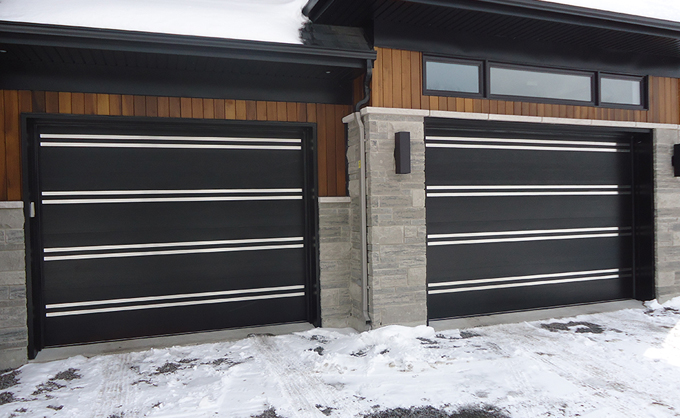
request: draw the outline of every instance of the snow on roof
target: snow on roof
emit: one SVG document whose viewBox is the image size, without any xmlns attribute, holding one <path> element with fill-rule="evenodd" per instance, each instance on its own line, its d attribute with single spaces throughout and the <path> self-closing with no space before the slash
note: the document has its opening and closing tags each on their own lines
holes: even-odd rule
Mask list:
<svg viewBox="0 0 680 418">
<path fill-rule="evenodd" d="M 580 7 L 607 11 L 637 16 L 680 22 L 680 1 L 676 0 L 540 0 L 549 2 Z"/>
<path fill-rule="evenodd" d="M 301 43 L 298 31 L 306 20 L 300 11 L 308 0 L 57 0 L 1 0 L 0 5 L 0 20 L 21 22 L 148 32 L 286 43 Z"/>
</svg>

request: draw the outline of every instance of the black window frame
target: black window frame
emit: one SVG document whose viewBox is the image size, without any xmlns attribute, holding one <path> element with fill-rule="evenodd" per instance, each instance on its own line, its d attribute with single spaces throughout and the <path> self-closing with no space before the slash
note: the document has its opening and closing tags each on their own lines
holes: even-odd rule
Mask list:
<svg viewBox="0 0 680 418">
<path fill-rule="evenodd" d="M 649 99 L 648 76 L 631 75 L 619 74 L 604 72 L 598 72 L 598 103 L 603 107 L 607 107 L 640 110 L 647 110 L 649 107 Z M 635 105 L 606 102 L 602 100 L 602 78 L 615 79 L 633 81 L 640 81 L 640 105 Z"/>
<path fill-rule="evenodd" d="M 485 84 L 485 63 L 483 60 L 465 59 L 433 56 L 427 55 L 423 55 L 422 64 L 422 81 L 423 95 L 474 98 L 484 98 L 486 85 Z M 469 65 L 478 67 L 478 87 L 479 93 L 460 92 L 456 91 L 444 90 L 427 89 L 427 72 L 426 70 L 427 62 L 431 62 L 455 64 Z"/>
<path fill-rule="evenodd" d="M 470 58 L 448 57 L 427 54 L 423 53 L 421 66 L 422 74 L 422 94 L 426 96 L 435 96 L 469 98 L 536 103 L 566 105 L 635 110 L 649 110 L 649 77 L 645 75 L 628 74 L 558 67 L 527 65 L 514 63 L 491 61 L 479 58 Z M 490 89 L 491 82 L 490 71 L 492 67 L 561 74 L 590 76 L 591 82 L 591 101 L 544 98 L 531 96 L 523 96 L 491 94 Z M 427 89 L 427 76 L 426 65 L 429 61 L 458 64 L 475 65 L 480 68 L 480 94 L 441 90 Z M 641 105 L 629 105 L 617 103 L 601 102 L 601 81 L 602 77 L 640 81 L 641 95 Z"/>
<path fill-rule="evenodd" d="M 572 70 L 549 67 L 527 66 L 523 65 L 489 62 L 486 69 L 485 80 L 487 84 L 487 98 L 493 100 L 518 101 L 543 103 L 552 104 L 560 104 L 582 106 L 597 106 L 597 101 L 599 83 L 596 85 L 597 78 L 595 72 L 590 71 Z M 493 94 L 491 92 L 491 68 L 497 68 L 531 72 L 567 75 L 576 75 L 590 77 L 590 90 L 591 100 L 587 101 L 551 98 L 532 96 Z"/>
</svg>

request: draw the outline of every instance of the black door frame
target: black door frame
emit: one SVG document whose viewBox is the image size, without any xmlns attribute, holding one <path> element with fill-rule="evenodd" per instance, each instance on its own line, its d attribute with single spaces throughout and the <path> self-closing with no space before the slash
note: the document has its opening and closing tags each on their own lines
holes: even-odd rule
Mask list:
<svg viewBox="0 0 680 418">
<path fill-rule="evenodd" d="M 23 195 L 25 221 L 28 324 L 28 356 L 32 360 L 44 346 L 43 331 L 45 314 L 42 290 L 43 284 L 42 266 L 43 262 L 41 231 L 41 202 L 39 178 L 40 161 L 37 134 L 37 128 L 46 126 L 55 127 L 83 126 L 106 127 L 114 123 L 122 124 L 152 132 L 155 125 L 174 126 L 180 129 L 193 129 L 208 134 L 231 129 L 243 130 L 261 128 L 269 131 L 282 130 L 289 132 L 297 131 L 301 133 L 303 157 L 304 185 L 303 191 L 305 224 L 306 260 L 307 321 L 316 326 L 320 326 L 320 290 L 319 279 L 320 275 L 318 238 L 319 230 L 318 220 L 317 127 L 315 123 L 221 120 L 145 117 L 73 115 L 25 113 L 21 115 Z"/>
<path fill-rule="evenodd" d="M 457 119 L 426 117 L 424 122 L 425 136 L 452 130 L 471 131 L 481 137 L 490 136 L 503 132 L 542 134 L 548 134 L 558 132 L 584 135 L 601 133 L 606 134 L 616 133 L 630 135 L 631 147 L 632 190 L 633 198 L 633 261 L 633 298 L 637 300 L 650 300 L 656 298 L 655 277 L 655 235 L 654 212 L 654 173 L 653 130 L 640 128 L 587 126 L 563 124 L 557 124 Z"/>
</svg>

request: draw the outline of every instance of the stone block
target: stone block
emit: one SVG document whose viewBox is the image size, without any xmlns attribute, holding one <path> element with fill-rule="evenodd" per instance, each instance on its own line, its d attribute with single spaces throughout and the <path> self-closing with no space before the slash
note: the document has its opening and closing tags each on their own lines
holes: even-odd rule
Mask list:
<svg viewBox="0 0 680 418">
<path fill-rule="evenodd" d="M 424 189 L 414 189 L 411 191 L 412 195 L 412 203 L 413 207 L 420 208 L 424 208 L 425 206 L 425 199 L 426 195 Z"/>
<path fill-rule="evenodd" d="M 4 349 L 0 350 L 0 370 L 13 369 L 21 366 L 27 363 L 28 360 L 27 355 L 27 347 L 18 348 Z"/>
<path fill-rule="evenodd" d="M 25 327 L 27 324 L 27 315 L 25 301 L 23 306 L 10 307 L 6 307 L 0 308 L 0 329 Z"/>
<path fill-rule="evenodd" d="M 8 209 L 2 208 L 4 209 L 0 209 L 0 229 L 17 229 L 22 230 L 24 226 L 24 216 L 23 209 L 15 208 Z"/>
<path fill-rule="evenodd" d="M 404 230 L 402 226 L 373 226 L 369 228 L 368 235 L 372 244 L 399 244 L 403 243 L 404 239 Z"/>
<path fill-rule="evenodd" d="M 23 250 L 12 250 L 10 251 L 0 251 L 0 271 L 25 271 L 25 256 Z"/>
</svg>

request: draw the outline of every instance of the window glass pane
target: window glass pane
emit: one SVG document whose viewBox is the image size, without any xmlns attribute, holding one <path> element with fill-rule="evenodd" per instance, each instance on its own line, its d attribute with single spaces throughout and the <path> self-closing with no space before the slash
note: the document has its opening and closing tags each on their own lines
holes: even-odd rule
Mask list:
<svg viewBox="0 0 680 418">
<path fill-rule="evenodd" d="M 470 93 L 480 93 L 479 86 L 479 66 L 473 65 L 454 63 L 430 61 L 426 61 L 426 90 L 435 90 Z"/>
<path fill-rule="evenodd" d="M 637 79 L 621 79 L 601 77 L 601 102 L 605 103 L 609 103 L 633 105 L 641 105 L 641 80 Z"/>
<path fill-rule="evenodd" d="M 494 95 L 504 95 L 580 101 L 592 101 L 591 77 L 587 75 L 567 74 L 554 73 L 531 70 L 523 70 L 492 67 L 490 71 L 490 93 Z"/>
</svg>

